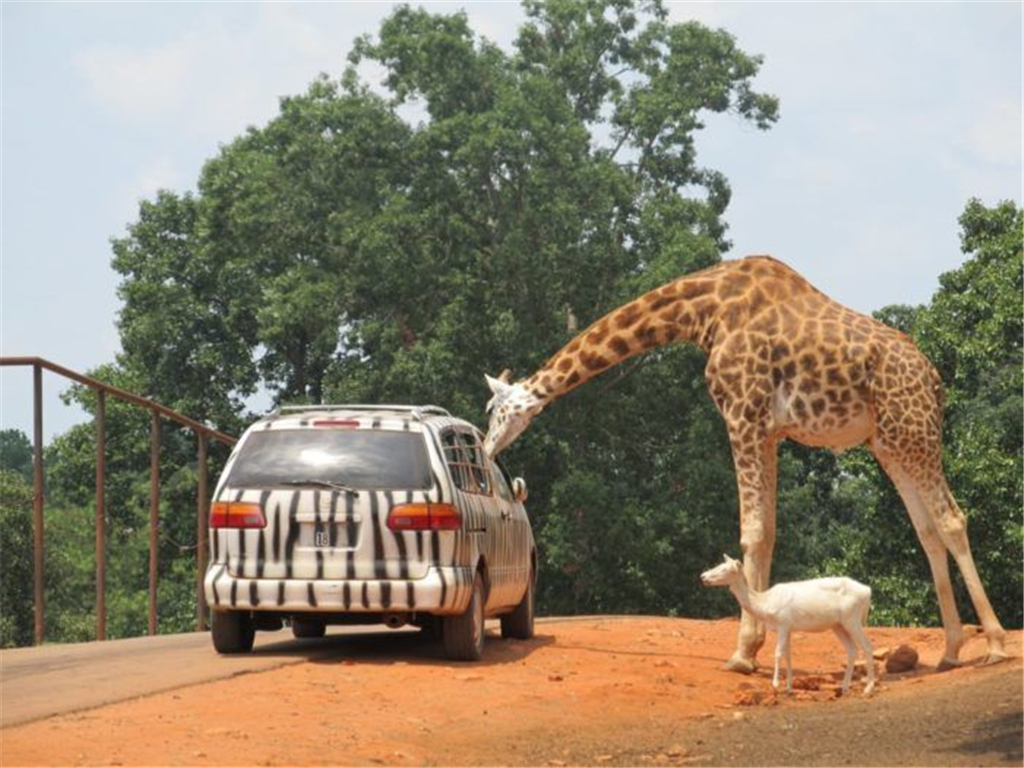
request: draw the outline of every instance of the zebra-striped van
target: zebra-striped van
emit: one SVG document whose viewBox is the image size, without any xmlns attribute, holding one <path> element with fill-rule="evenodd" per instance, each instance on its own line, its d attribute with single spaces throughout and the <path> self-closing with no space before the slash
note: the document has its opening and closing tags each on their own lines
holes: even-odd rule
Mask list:
<svg viewBox="0 0 1024 768">
<path fill-rule="evenodd" d="M 339 405 L 285 407 L 252 425 L 238 441 L 215 488 L 210 513 L 210 562 L 205 577 L 205 594 L 212 611 L 212 638 L 220 653 L 250 652 L 256 629 L 278 629 L 289 621 L 296 637 L 322 637 L 327 624 L 382 624 L 395 628 L 410 623 L 440 634 L 448 657 L 474 661 L 482 656 L 485 617 L 500 616 L 503 637 L 529 638 L 533 635 L 536 547 L 524 506 L 526 485 L 485 454 L 479 429 L 438 407 Z"/>
</svg>

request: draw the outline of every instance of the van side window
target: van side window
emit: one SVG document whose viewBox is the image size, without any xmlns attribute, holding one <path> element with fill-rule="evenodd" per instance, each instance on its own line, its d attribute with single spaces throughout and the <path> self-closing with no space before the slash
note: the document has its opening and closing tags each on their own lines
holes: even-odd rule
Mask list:
<svg viewBox="0 0 1024 768">
<path fill-rule="evenodd" d="M 488 495 L 492 495 L 492 482 L 490 468 L 483 451 L 480 440 L 473 434 L 449 429 L 440 436 L 445 459 L 453 482 L 459 489 L 467 492 Z"/>
<path fill-rule="evenodd" d="M 509 502 L 514 502 L 514 497 L 510 489 L 511 485 L 507 475 L 507 471 L 502 464 L 496 461 L 492 461 L 492 477 L 498 496 L 503 499 Z"/>
</svg>

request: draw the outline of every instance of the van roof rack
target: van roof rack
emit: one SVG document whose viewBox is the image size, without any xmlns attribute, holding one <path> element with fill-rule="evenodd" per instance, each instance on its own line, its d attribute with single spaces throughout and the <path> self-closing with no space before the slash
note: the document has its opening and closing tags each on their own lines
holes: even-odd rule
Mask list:
<svg viewBox="0 0 1024 768">
<path fill-rule="evenodd" d="M 416 420 L 421 421 L 428 415 L 434 415 L 451 417 L 453 415 L 447 410 L 435 405 L 424 405 L 420 406 L 387 404 L 324 404 L 322 405 L 284 405 L 277 408 L 274 413 L 279 415 L 315 411 L 345 410 L 354 411 L 393 411 L 411 414 Z"/>
</svg>

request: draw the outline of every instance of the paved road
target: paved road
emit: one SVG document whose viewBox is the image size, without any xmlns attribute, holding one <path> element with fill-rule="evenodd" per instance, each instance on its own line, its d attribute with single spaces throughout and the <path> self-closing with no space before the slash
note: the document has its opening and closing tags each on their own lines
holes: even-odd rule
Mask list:
<svg viewBox="0 0 1024 768">
<path fill-rule="evenodd" d="M 258 632 L 253 654 L 237 656 L 222 656 L 213 651 L 209 633 L 191 633 L 74 644 L 60 644 L 0 651 L 0 728 L 180 687 L 298 663 L 339 653 L 339 643 L 295 640 L 288 628 L 277 632 Z M 380 631 L 373 628 L 331 627 L 330 636 Z"/>
<path fill-rule="evenodd" d="M 327 640 L 295 640 L 289 628 L 274 632 L 258 631 L 253 654 L 223 657 L 213 650 L 209 633 L 189 633 L 72 644 L 56 644 L 0 651 L 0 728 L 181 687 L 338 655 L 345 652 L 344 636 L 418 632 L 412 627 L 388 631 L 381 626 L 359 627 L 329 626 Z M 581 616 L 559 621 L 587 620 L 592 617 Z M 488 620 L 488 628 L 497 629 L 497 620 Z M 537 619 L 542 624 L 555 618 Z M 601 618 L 607 621 L 617 619 L 610 616 Z"/>
</svg>

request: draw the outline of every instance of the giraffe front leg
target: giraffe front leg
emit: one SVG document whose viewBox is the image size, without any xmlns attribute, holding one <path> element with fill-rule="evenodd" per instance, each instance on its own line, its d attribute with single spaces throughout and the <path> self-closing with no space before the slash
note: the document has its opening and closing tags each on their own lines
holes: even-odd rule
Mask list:
<svg viewBox="0 0 1024 768">
<path fill-rule="evenodd" d="M 766 590 L 769 585 L 770 570 L 775 538 L 775 516 L 776 448 L 773 442 L 756 440 L 752 444 L 733 439 L 733 453 L 739 490 L 740 508 L 741 548 L 743 552 L 744 574 L 749 586 L 756 591 Z M 726 669 L 748 674 L 757 668 L 756 655 L 765 642 L 765 625 L 743 610 L 736 650 L 726 665 Z"/>
</svg>

